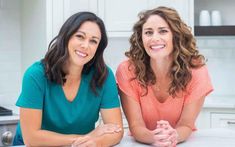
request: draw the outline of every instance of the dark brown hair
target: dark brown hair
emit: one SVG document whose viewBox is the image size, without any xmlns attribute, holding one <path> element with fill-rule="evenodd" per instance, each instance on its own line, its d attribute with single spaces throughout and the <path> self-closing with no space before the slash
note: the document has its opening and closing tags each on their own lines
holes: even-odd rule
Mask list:
<svg viewBox="0 0 235 147">
<path fill-rule="evenodd" d="M 108 41 L 105 27 L 103 21 L 97 16 L 93 13 L 89 12 L 80 12 L 75 14 L 68 18 L 61 28 L 58 35 L 50 42 L 47 53 L 42 61 L 44 63 L 45 67 L 45 72 L 47 77 L 50 81 L 55 82 L 58 84 L 64 84 L 66 81 L 65 76 L 67 73 L 63 70 L 65 65 L 65 63 L 68 59 L 69 58 L 68 49 L 68 44 L 69 40 L 73 34 L 77 31 L 82 24 L 87 21 L 95 22 L 98 25 L 101 32 L 101 39 L 96 52 L 94 56 L 89 62 L 85 64 L 82 72 L 83 74 L 87 74 L 92 70 L 90 69 L 94 68 L 94 71 L 92 79 L 90 82 L 90 87 L 91 85 L 92 91 L 96 94 L 98 94 L 96 90 L 96 89 L 101 87 L 105 80 L 107 76 L 108 72 L 103 57 L 103 53 L 107 45 Z"/>
</svg>

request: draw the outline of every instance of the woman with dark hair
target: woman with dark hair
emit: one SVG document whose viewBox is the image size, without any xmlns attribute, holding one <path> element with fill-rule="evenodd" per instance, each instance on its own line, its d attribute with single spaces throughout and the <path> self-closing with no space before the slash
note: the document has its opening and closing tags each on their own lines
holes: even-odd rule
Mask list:
<svg viewBox="0 0 235 147">
<path fill-rule="evenodd" d="M 115 78 L 110 68 L 106 66 L 103 57 L 103 53 L 107 45 L 107 37 L 105 27 L 102 20 L 94 14 L 90 12 L 81 12 L 73 15 L 64 23 L 57 36 L 50 43 L 48 51 L 45 56 L 41 61 L 35 63 L 28 68 L 24 75 L 21 93 L 17 101 L 16 105 L 20 107 L 20 123 L 17 127 L 16 135 L 14 139 L 14 145 L 26 144 L 28 146 L 111 146 L 118 143 L 121 139 L 123 134 L 121 113 Z M 99 117 L 100 112 L 104 124 L 95 128 L 95 124 Z"/>
<path fill-rule="evenodd" d="M 177 12 L 173 9 L 165 7 L 159 7 L 139 14 L 139 19 L 133 28 L 133 33 L 130 39 L 131 46 L 129 51 L 125 54 L 129 59 L 121 63 L 117 70 L 116 77 L 120 92 L 122 106 L 128 121 L 130 132 L 137 141 L 161 147 L 170 146 L 174 146 L 178 143 L 185 141 L 195 128 L 195 121 L 203 104 L 205 98 L 213 89 L 205 62 L 204 58 L 196 48 L 195 40 L 188 26 L 182 21 Z"/>
</svg>

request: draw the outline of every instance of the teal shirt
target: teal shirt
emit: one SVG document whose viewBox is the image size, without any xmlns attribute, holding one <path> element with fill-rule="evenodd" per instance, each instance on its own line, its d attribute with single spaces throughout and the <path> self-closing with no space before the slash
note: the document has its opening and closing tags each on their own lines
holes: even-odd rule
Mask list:
<svg viewBox="0 0 235 147">
<path fill-rule="evenodd" d="M 87 74 L 82 74 L 82 77 L 79 89 L 75 98 L 72 102 L 68 101 L 66 98 L 61 85 L 54 83 L 50 82 L 45 75 L 44 67 L 41 62 L 35 62 L 32 66 L 28 68 L 24 75 L 21 93 L 16 103 L 17 106 L 25 108 L 39 109 L 42 110 L 42 122 L 41 129 L 48 130 L 64 134 L 87 134 L 95 128 L 95 124 L 98 119 L 100 109 L 106 109 L 111 108 L 120 107 L 117 88 L 114 75 L 110 68 L 108 68 L 108 75 L 102 87 L 98 89 L 98 96 L 95 95 L 90 87 L 90 82 L 93 74 L 92 70 Z M 19 125 L 16 134 L 21 136 L 20 126 Z"/>
</svg>

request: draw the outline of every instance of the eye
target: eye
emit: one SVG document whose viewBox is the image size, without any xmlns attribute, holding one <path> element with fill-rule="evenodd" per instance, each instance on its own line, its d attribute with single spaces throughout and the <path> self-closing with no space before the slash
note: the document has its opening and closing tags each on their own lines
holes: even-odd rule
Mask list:
<svg viewBox="0 0 235 147">
<path fill-rule="evenodd" d="M 159 31 L 160 34 L 164 34 L 168 32 L 169 31 L 164 29 Z"/>
<path fill-rule="evenodd" d="M 78 34 L 75 36 L 79 39 L 84 39 L 84 36 L 80 34 Z"/>
<path fill-rule="evenodd" d="M 148 31 L 144 32 L 145 35 L 149 36 L 153 34 L 153 31 Z"/>
<path fill-rule="evenodd" d="M 89 41 L 93 44 L 98 44 L 98 41 L 92 39 L 92 40 Z"/>
</svg>

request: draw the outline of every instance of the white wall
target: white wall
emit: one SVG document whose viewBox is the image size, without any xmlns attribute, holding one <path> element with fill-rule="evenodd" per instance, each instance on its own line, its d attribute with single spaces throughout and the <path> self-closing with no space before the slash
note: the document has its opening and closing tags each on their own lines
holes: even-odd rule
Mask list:
<svg viewBox="0 0 235 147">
<path fill-rule="evenodd" d="M 21 43 L 20 20 L 20 0 L 2 0 L 1 2 L 0 13 L 0 106 L 5 105 L 13 105 L 19 92 L 20 88 L 21 68 Z"/>
<path fill-rule="evenodd" d="M 109 38 L 109 41 L 108 46 L 104 52 L 104 58 L 107 65 L 113 70 L 114 74 L 115 74 L 117 68 L 120 63 L 121 62 L 125 60 L 126 58 L 124 54 L 129 48 L 129 45 L 128 38 Z"/>
<path fill-rule="evenodd" d="M 21 19 L 22 43 L 22 55 L 21 53 L 22 61 L 22 73 L 34 62 L 43 58 L 47 50 L 46 25 L 46 4 L 45 0 L 21 0 L 21 11 L 22 15 Z"/>
<path fill-rule="evenodd" d="M 21 87 L 21 81 L 23 74 L 27 67 L 37 60 L 40 60 L 44 55 L 47 49 L 46 34 L 46 1 L 38 0 L 0 0 L 0 50 L 0 106 L 14 105 L 20 93 Z"/>
<path fill-rule="evenodd" d="M 208 61 L 207 63 L 212 80 L 213 85 L 214 87 L 214 91 L 211 96 L 235 96 L 235 85 L 234 87 L 235 79 L 235 37 L 197 37 L 197 39 L 198 47 L 202 54 L 204 54 Z"/>
</svg>

